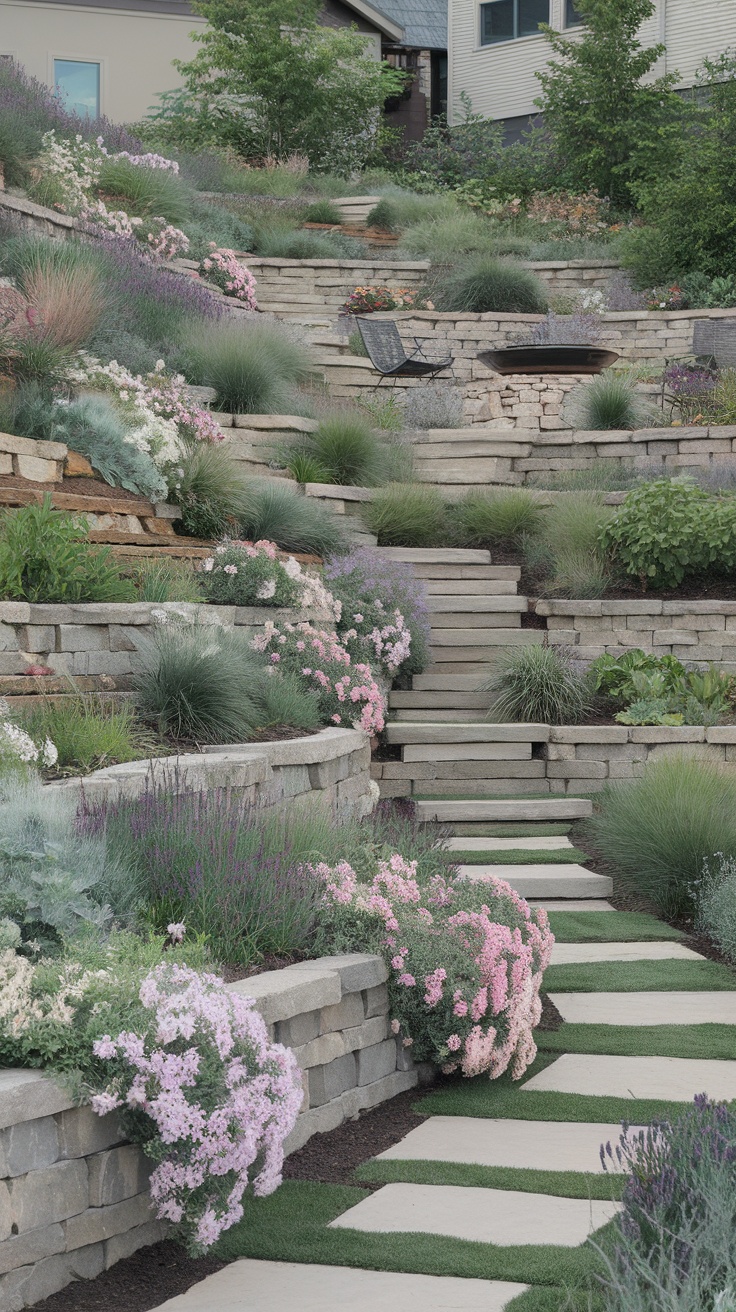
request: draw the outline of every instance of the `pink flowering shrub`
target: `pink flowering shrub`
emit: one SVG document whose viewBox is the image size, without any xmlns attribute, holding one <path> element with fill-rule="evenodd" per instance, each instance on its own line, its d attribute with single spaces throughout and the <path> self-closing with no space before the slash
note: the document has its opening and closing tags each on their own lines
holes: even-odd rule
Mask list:
<svg viewBox="0 0 736 1312">
<path fill-rule="evenodd" d="M 518 1080 L 537 1054 L 532 1032 L 541 1017 L 540 986 L 554 941 L 544 909 L 534 910 L 503 880 L 494 877 L 472 884 L 436 875 L 422 887 L 417 876 L 417 863 L 396 854 L 381 862 L 371 883 L 360 883 L 354 870 L 345 862 L 332 869 L 321 863 L 314 871 L 324 882 L 324 914 L 320 922 L 321 950 L 381 950 L 390 969 L 389 992 L 393 1032 L 400 1036 L 416 1060 L 432 1060 L 448 1074 L 458 1070 L 470 1077 L 486 1073 L 494 1079 L 507 1070 Z"/>
<path fill-rule="evenodd" d="M 271 662 L 282 670 L 294 672 L 303 678 L 307 687 L 318 692 L 320 711 L 324 722 L 346 727 L 356 727 L 374 735 L 384 727 L 386 706 L 385 698 L 370 666 L 362 661 L 354 662 L 347 648 L 334 632 L 316 628 L 308 621 L 276 627 L 270 620 L 252 642 L 253 649 L 267 654 Z"/>
<path fill-rule="evenodd" d="M 275 543 L 263 540 L 253 544 L 242 541 L 224 542 L 217 546 L 213 555 L 203 561 L 201 566 L 203 589 L 209 601 L 225 605 L 282 607 L 293 605 L 299 594 L 299 589 L 284 563 L 278 559 Z"/>
<path fill-rule="evenodd" d="M 138 994 L 139 1007 L 131 1007 L 131 1028 L 95 1040 L 92 1051 L 102 1065 L 105 1088 L 92 1097 L 92 1106 L 100 1116 L 119 1109 L 127 1131 L 156 1163 L 150 1181 L 151 1195 L 158 1217 L 175 1223 L 192 1253 L 201 1253 L 242 1216 L 242 1196 L 250 1183 L 256 1196 L 270 1195 L 281 1182 L 284 1141 L 295 1123 L 304 1094 L 296 1058 L 290 1050 L 269 1041 L 267 1029 L 252 1000 L 227 989 L 219 977 L 164 960 L 143 978 Z"/>
<path fill-rule="evenodd" d="M 210 242 L 211 253 L 200 262 L 200 272 L 206 276 L 207 280 L 221 289 L 225 294 L 238 300 L 251 310 L 258 309 L 255 293 L 255 279 L 252 273 L 242 264 L 233 250 L 217 247 L 216 243 Z"/>
</svg>

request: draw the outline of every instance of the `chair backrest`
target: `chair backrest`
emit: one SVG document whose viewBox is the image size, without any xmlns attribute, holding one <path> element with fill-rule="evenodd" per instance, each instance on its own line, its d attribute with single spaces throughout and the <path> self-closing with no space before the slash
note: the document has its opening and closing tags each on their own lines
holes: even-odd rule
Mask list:
<svg viewBox="0 0 736 1312">
<path fill-rule="evenodd" d="M 382 373 L 390 373 L 405 363 L 407 356 L 395 323 L 389 320 L 378 321 L 367 317 L 357 317 L 356 321 L 362 340 L 375 367 Z"/>
<path fill-rule="evenodd" d="M 697 357 L 707 356 L 712 357 L 715 353 L 715 321 L 711 319 L 695 320 L 693 331 L 693 346 L 692 353 Z"/>
<path fill-rule="evenodd" d="M 736 364 L 736 320 L 713 320 L 714 327 L 714 347 L 713 352 L 718 368 L 733 368 Z"/>
</svg>

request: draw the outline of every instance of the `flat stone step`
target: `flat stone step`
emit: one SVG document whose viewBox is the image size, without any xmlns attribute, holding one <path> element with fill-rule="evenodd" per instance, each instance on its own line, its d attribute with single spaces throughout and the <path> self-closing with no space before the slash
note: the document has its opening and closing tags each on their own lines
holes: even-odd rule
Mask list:
<svg viewBox="0 0 736 1312">
<path fill-rule="evenodd" d="M 429 711 L 434 707 L 438 710 L 460 709 L 481 711 L 487 708 L 490 700 L 490 692 L 468 692 L 458 691 L 428 692 L 413 689 L 392 691 L 389 695 L 389 705 L 391 709 L 425 709 Z M 472 720 L 476 724 L 479 718 L 477 714 Z M 447 718 L 438 716 L 438 722 Z"/>
<path fill-rule="evenodd" d="M 426 692 L 469 693 L 481 692 L 482 676 L 469 671 L 454 675 L 444 671 L 437 671 L 434 666 L 430 666 L 424 673 L 413 676 L 411 693 Z"/>
<path fill-rule="evenodd" d="M 609 902 L 604 900 L 578 900 L 542 899 L 528 898 L 529 904 L 535 908 L 542 908 L 548 911 L 568 911 L 572 912 L 579 911 L 598 911 L 613 912 L 617 909 Z"/>
<path fill-rule="evenodd" d="M 412 562 L 413 573 L 424 581 L 447 582 L 463 579 L 464 584 L 472 580 L 480 583 L 497 580 L 509 580 L 518 584 L 521 576 L 520 567 L 512 566 L 451 563 L 447 564 Z M 390 550 L 383 547 L 384 552 Z"/>
<path fill-rule="evenodd" d="M 483 799 L 470 801 L 461 799 L 416 802 L 417 819 L 424 821 L 506 821 L 519 822 L 539 820 L 546 821 L 586 818 L 592 814 L 592 802 L 588 799 L 583 799 L 565 796 L 546 799 L 529 799 L 524 801 Z"/>
<path fill-rule="evenodd" d="M 430 600 L 429 604 L 432 608 L 435 597 L 455 597 L 457 590 L 456 584 L 459 580 L 462 584 L 462 596 L 492 597 L 516 595 L 518 580 L 505 578 L 455 579 L 445 579 L 423 578 L 422 585 L 424 590 Z"/>
<path fill-rule="evenodd" d="M 411 564 L 456 565 L 472 565 L 491 566 L 491 552 L 485 549 L 417 548 L 381 547 L 379 552 L 389 559 Z"/>
<path fill-rule="evenodd" d="M 454 726 L 450 724 L 424 724 L 420 726 L 408 726 L 391 723 L 386 728 L 388 743 L 419 744 L 519 743 L 545 742 L 549 740 L 550 729 L 549 725 L 538 723 L 497 723 L 478 722 L 471 724 Z"/>
<path fill-rule="evenodd" d="M 293 1312 L 297 1307 L 302 1312 L 394 1312 L 398 1309 L 420 1309 L 424 1312 L 503 1312 L 516 1297 L 529 1288 L 520 1283 L 363 1270 L 347 1267 L 238 1259 L 159 1307 L 158 1312 Z"/>
<path fill-rule="evenodd" d="M 699 1094 L 706 1093 L 710 1099 L 730 1101 L 736 1098 L 736 1061 L 663 1057 L 617 1056 L 582 1054 L 563 1054 L 557 1060 L 521 1085 L 521 1091 L 551 1091 L 594 1096 L 690 1102 Z"/>
<path fill-rule="evenodd" d="M 445 845 L 448 851 L 491 852 L 513 850 L 542 850 L 547 851 L 572 849 L 573 845 L 567 836 L 556 836 L 540 837 L 528 836 L 530 837 L 492 838 L 456 837 L 449 839 Z"/>
<path fill-rule="evenodd" d="M 377 1156 L 377 1160 L 425 1160 L 474 1164 L 481 1166 L 553 1171 L 571 1171 L 599 1174 L 603 1173 L 599 1150 L 602 1144 L 619 1141 L 621 1125 L 477 1118 L 458 1116 L 432 1116 L 414 1129 L 402 1140 Z"/>
<path fill-rule="evenodd" d="M 528 609 L 527 598 L 514 595 L 485 596 L 457 592 L 430 596 L 427 603 L 430 614 L 443 613 L 495 614 L 526 613 Z"/>
<path fill-rule="evenodd" d="M 431 627 L 431 642 L 441 635 L 448 637 L 454 632 L 472 630 L 477 634 L 476 641 L 481 640 L 484 633 L 489 629 L 514 627 L 515 629 L 521 627 L 521 615 L 526 613 L 527 600 L 519 598 L 504 598 L 503 600 L 516 600 L 523 601 L 524 609 L 498 611 L 486 610 L 482 612 L 470 611 L 462 611 L 450 612 L 429 610 L 429 620 Z"/>
<path fill-rule="evenodd" d="M 471 663 L 482 667 L 502 655 L 496 648 L 515 647 L 541 644 L 545 634 L 540 630 L 498 627 L 493 629 L 477 630 L 446 630 L 447 643 L 439 640 L 439 630 L 432 630 L 432 645 L 436 652 L 435 659 L 451 667 L 456 664 Z M 445 672 L 453 672 L 449 669 Z"/>
<path fill-rule="evenodd" d="M 551 965 L 584 964 L 603 962 L 680 959 L 685 960 L 703 960 L 702 956 L 677 941 L 668 940 L 660 942 L 564 943 L 554 943 Z M 654 994 L 648 993 L 647 997 L 652 998 Z"/>
<path fill-rule="evenodd" d="M 736 1025 L 736 993 L 683 991 L 669 992 L 648 991 L 620 993 L 562 993 L 550 995 L 565 1021 L 572 1023 L 648 1027 L 654 1026 L 719 1024 Z"/>
<path fill-rule="evenodd" d="M 520 865 L 462 865 L 458 867 L 460 877 L 474 883 L 480 883 L 485 879 L 498 878 L 508 882 L 522 897 L 599 898 L 609 896 L 613 890 L 612 878 L 588 870 L 580 864 L 558 864 Z"/>
<path fill-rule="evenodd" d="M 398 709 L 394 711 L 393 722 L 408 723 L 445 721 L 454 723 L 461 722 L 474 722 L 477 716 L 477 709 L 464 710 L 456 708 L 442 710 L 432 709 Z"/>
<path fill-rule="evenodd" d="M 620 1209 L 619 1204 L 492 1189 L 443 1185 L 439 1186 L 398 1183 L 387 1185 L 369 1196 L 330 1223 L 331 1228 L 344 1228 L 373 1233 L 413 1232 L 450 1236 L 465 1240 L 507 1246 L 544 1243 L 566 1247 L 578 1247 L 595 1231 L 612 1219 Z"/>
<path fill-rule="evenodd" d="M 478 742 L 472 741 L 457 743 L 441 743 L 435 742 L 404 746 L 402 753 L 403 762 L 452 761 L 508 761 L 531 760 L 531 742 Z M 459 732 L 463 725 L 455 727 L 454 732 Z"/>
</svg>

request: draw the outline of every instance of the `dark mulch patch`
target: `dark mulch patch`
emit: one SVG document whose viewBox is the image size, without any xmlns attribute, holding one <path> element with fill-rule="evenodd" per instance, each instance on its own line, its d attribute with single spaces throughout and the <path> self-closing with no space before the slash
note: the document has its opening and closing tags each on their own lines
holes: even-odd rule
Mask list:
<svg viewBox="0 0 736 1312">
<path fill-rule="evenodd" d="M 548 995 L 542 994 L 541 998 L 542 1004 L 542 1014 L 536 1029 L 543 1032 L 554 1032 L 559 1030 L 563 1023 L 563 1018 L 557 1008 Z"/>
<path fill-rule="evenodd" d="M 184 1293 L 193 1285 L 220 1270 L 226 1263 L 210 1255 L 193 1260 L 173 1241 L 165 1241 L 142 1249 L 92 1280 L 76 1280 L 48 1299 L 34 1305 L 38 1312 L 149 1312 L 168 1300 Z"/>
<path fill-rule="evenodd" d="M 77 496 L 94 497 L 101 500 L 130 501 L 147 501 L 145 497 L 122 488 L 114 487 L 99 479 L 79 477 L 64 478 L 63 482 L 39 484 L 15 475 L 4 475 L 2 482 L 4 488 L 16 488 L 20 490 L 26 490 L 69 494 Z"/>
<path fill-rule="evenodd" d="M 287 725 L 276 725 L 256 730 L 252 742 L 263 742 L 278 741 L 316 735 L 321 731 L 321 727 L 312 729 L 295 728 Z"/>
<path fill-rule="evenodd" d="M 315 1135 L 304 1147 L 287 1158 L 284 1169 L 284 1179 L 298 1179 L 337 1184 L 354 1184 L 353 1172 L 364 1162 L 397 1143 L 426 1118 L 413 1109 L 423 1095 L 416 1090 L 410 1090 L 375 1108 L 362 1113 L 354 1120 L 347 1121 L 329 1133 Z"/>
<path fill-rule="evenodd" d="M 260 962 L 247 965 L 232 965 L 226 964 L 219 969 L 225 981 L 229 983 L 248 978 L 258 974 L 274 970 L 279 970 L 307 959 L 307 953 L 295 952 L 290 954 L 268 954 Z"/>
<path fill-rule="evenodd" d="M 614 580 L 606 590 L 603 600 L 736 600 L 736 579 L 732 576 L 720 577 L 710 575 L 686 580 L 679 587 L 669 590 L 642 590 L 638 581 L 624 577 Z M 518 587 L 519 595 L 529 597 L 530 614 L 522 617 L 522 627 L 533 627 L 546 628 L 546 623 L 531 620 L 537 600 L 545 599 L 545 577 L 536 570 L 530 569 L 524 555 L 516 550 L 503 550 L 492 548 L 493 565 L 509 565 L 521 568 L 521 577 Z"/>
</svg>

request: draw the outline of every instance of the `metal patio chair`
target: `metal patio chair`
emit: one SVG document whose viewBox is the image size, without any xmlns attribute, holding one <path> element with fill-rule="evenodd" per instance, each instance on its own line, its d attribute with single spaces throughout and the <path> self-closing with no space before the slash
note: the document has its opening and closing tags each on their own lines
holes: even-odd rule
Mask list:
<svg viewBox="0 0 736 1312">
<path fill-rule="evenodd" d="M 396 324 L 388 319 L 379 321 L 366 317 L 357 317 L 356 320 L 361 337 L 372 364 L 381 375 L 377 388 L 385 378 L 412 377 L 428 376 L 433 379 L 442 371 L 453 366 L 453 356 L 440 361 L 430 361 L 423 357 L 423 349 L 419 339 L 415 337 L 416 350 L 408 355 L 401 340 Z"/>
<path fill-rule="evenodd" d="M 692 352 L 694 356 L 714 362 L 717 368 L 732 368 L 736 366 L 736 319 L 723 320 L 711 319 L 704 319 L 695 321 L 693 332 L 693 347 Z"/>
</svg>

